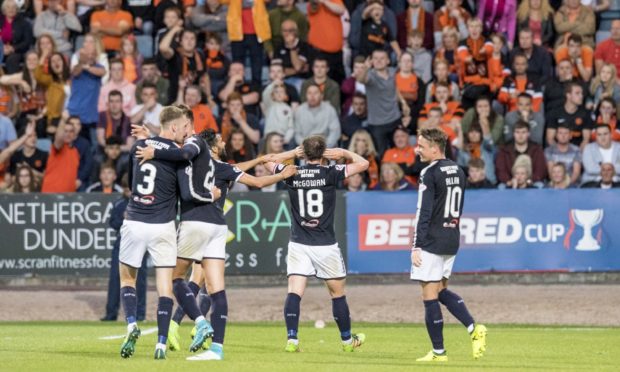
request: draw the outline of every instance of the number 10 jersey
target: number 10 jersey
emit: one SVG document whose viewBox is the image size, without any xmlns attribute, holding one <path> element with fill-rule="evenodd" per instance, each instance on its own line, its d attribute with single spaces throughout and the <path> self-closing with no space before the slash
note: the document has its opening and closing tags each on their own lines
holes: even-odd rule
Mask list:
<svg viewBox="0 0 620 372">
<path fill-rule="evenodd" d="M 140 164 L 140 160 L 135 157 L 135 152 L 138 146 L 142 147 L 151 146 L 157 149 L 169 149 L 179 147 L 171 140 L 160 137 L 154 137 L 149 139 L 137 141 L 131 149 L 128 172 L 129 178 L 128 182 L 131 188 L 131 195 L 127 209 L 127 220 L 153 224 L 167 223 L 176 219 L 177 209 L 177 164 L 173 162 L 153 159 Z"/>
<path fill-rule="evenodd" d="M 346 178 L 346 165 L 325 166 L 314 164 L 308 164 L 298 168 L 298 174 L 285 180 L 288 190 L 293 218 L 290 241 L 296 243 L 313 246 L 325 246 L 337 243 L 334 228 L 334 216 L 336 200 L 336 188 L 339 182 Z M 275 169 L 275 173 L 279 173 L 284 169 L 284 165 L 280 164 Z"/>
</svg>

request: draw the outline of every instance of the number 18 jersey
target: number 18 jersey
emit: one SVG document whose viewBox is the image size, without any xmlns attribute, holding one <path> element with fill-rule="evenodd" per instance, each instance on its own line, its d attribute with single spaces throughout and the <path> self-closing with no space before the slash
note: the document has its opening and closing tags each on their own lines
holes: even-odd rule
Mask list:
<svg viewBox="0 0 620 372">
<path fill-rule="evenodd" d="M 333 245 L 337 242 L 334 229 L 334 216 L 336 200 L 336 189 L 338 182 L 346 178 L 346 165 L 325 166 L 314 164 L 308 164 L 298 168 L 298 174 L 285 180 L 288 189 L 293 219 L 291 229 L 291 242 L 313 246 Z M 281 172 L 285 166 L 281 164 L 274 169 L 276 173 Z"/>
<path fill-rule="evenodd" d="M 145 147 L 149 145 L 157 149 L 169 149 L 178 146 L 171 140 L 160 137 L 154 137 L 149 139 L 136 141 L 131 150 L 128 173 L 131 190 L 131 195 L 127 209 L 127 220 L 156 224 L 167 223 L 176 219 L 177 195 L 177 178 L 176 174 L 177 164 L 173 162 L 153 159 L 140 164 L 140 160 L 135 157 L 135 151 L 138 146 Z"/>
</svg>

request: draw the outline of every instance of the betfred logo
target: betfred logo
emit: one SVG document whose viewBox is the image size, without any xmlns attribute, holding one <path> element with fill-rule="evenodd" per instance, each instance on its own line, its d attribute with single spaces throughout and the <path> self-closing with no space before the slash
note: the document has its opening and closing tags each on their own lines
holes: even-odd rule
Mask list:
<svg viewBox="0 0 620 372">
<path fill-rule="evenodd" d="M 416 220 L 414 214 L 368 214 L 366 215 L 359 215 L 359 250 L 364 251 L 401 250 L 406 250 L 410 249 Z"/>
</svg>

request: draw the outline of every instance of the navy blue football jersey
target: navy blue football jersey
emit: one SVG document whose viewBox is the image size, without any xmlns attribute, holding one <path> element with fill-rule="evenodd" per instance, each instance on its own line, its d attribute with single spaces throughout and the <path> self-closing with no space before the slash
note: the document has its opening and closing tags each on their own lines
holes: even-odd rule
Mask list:
<svg viewBox="0 0 620 372">
<path fill-rule="evenodd" d="M 224 214 L 224 205 L 228 191 L 234 182 L 237 182 L 244 172 L 235 166 L 224 162 L 213 159 L 214 168 L 215 186 L 221 190 L 221 197 L 213 203 L 206 204 L 198 202 L 194 199 L 182 199 L 181 204 L 181 221 L 197 221 L 220 225 L 226 225 Z M 178 174 L 180 183 L 189 182 L 187 172 L 180 170 Z"/>
<path fill-rule="evenodd" d="M 291 242 L 314 246 L 332 245 L 336 243 L 334 227 L 334 217 L 336 198 L 336 189 L 339 182 L 347 177 L 346 165 L 335 165 L 325 166 L 314 164 L 308 164 L 297 168 L 298 174 L 285 180 L 288 190 L 293 218 L 291 229 Z M 279 173 L 286 167 L 282 163 L 275 167 L 275 173 Z"/>
<path fill-rule="evenodd" d="M 420 177 L 417 207 L 417 219 L 414 237 L 413 246 L 438 255 L 453 255 L 457 253 L 460 242 L 460 219 L 463 209 L 466 178 L 462 169 L 454 161 L 447 159 L 442 159 L 433 162 L 422 170 Z"/>
<path fill-rule="evenodd" d="M 135 151 L 138 146 L 142 147 L 151 146 L 157 149 L 169 149 L 179 147 L 171 140 L 160 137 L 154 137 L 146 140 L 138 140 L 131 149 L 128 173 L 132 194 L 127 209 L 127 220 L 156 224 L 175 221 L 177 212 L 177 188 L 176 163 L 157 159 L 152 159 L 142 164 L 135 156 Z"/>
</svg>

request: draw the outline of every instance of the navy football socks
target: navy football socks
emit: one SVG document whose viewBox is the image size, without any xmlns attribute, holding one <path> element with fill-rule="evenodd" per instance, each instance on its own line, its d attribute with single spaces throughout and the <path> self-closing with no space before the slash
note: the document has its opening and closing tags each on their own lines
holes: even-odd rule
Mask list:
<svg viewBox="0 0 620 372">
<path fill-rule="evenodd" d="M 465 327 L 473 329 L 474 319 L 470 314 L 463 300 L 460 296 L 453 292 L 447 289 L 443 289 L 443 290 L 439 292 L 438 300 L 448 309 L 450 313 L 458 319 Z"/>
<path fill-rule="evenodd" d="M 172 318 L 173 321 L 180 325 L 185 315 L 185 312 L 181 306 L 177 306 L 177 307 Z M 188 286 L 191 291 L 194 295 L 196 297 L 199 291 L 199 287 L 196 283 L 189 281 Z"/>
<path fill-rule="evenodd" d="M 440 353 L 444 353 L 443 333 L 442 335 L 443 327 L 443 319 L 439 302 L 437 299 L 433 300 L 424 301 L 425 311 L 425 319 L 427 330 L 429 334 L 433 347 L 434 351 Z"/>
<path fill-rule="evenodd" d="M 349 308 L 346 299 L 346 295 L 341 297 L 332 299 L 332 309 L 333 317 L 337 324 L 341 335 L 341 339 L 344 341 L 351 339 L 351 322 Z"/>
<path fill-rule="evenodd" d="M 300 312 L 300 307 L 301 297 L 294 293 L 288 293 L 285 303 L 284 310 L 284 315 L 287 329 L 287 333 L 288 339 L 297 339 L 298 328 Z"/>
<path fill-rule="evenodd" d="M 126 319 L 128 324 L 136 323 L 137 311 L 137 302 L 136 289 L 133 287 L 125 286 L 120 289 L 120 294 L 122 306 L 124 310 Z"/>
<path fill-rule="evenodd" d="M 178 303 L 183 310 L 190 318 L 190 319 L 194 320 L 201 316 L 200 310 L 196 302 L 196 299 L 186 282 L 182 279 L 174 279 L 173 282 L 173 291 L 176 299 Z"/>
<path fill-rule="evenodd" d="M 213 339 L 213 343 L 223 344 L 226 324 L 228 312 L 228 306 L 227 302 L 226 293 L 224 289 L 211 295 L 211 299 L 213 304 L 213 311 L 211 314 L 211 324 L 213 328 L 214 332 Z"/>
<path fill-rule="evenodd" d="M 205 287 L 204 287 L 199 290 L 197 297 L 198 304 L 202 315 L 206 317 L 212 305 L 212 299 L 209 295 Z M 193 284 L 195 285 L 195 283 L 191 282 L 190 285 Z"/>
<path fill-rule="evenodd" d="M 159 297 L 157 312 L 158 339 L 158 342 L 165 345 L 167 341 L 167 336 L 168 334 L 171 317 L 174 302 L 172 298 L 166 297 Z"/>
</svg>

